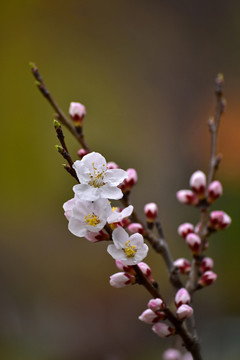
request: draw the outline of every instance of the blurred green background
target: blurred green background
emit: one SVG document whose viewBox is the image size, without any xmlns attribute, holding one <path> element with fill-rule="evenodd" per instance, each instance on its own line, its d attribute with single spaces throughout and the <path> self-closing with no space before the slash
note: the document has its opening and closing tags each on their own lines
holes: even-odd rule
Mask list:
<svg viewBox="0 0 240 360">
<path fill-rule="evenodd" d="M 213 86 L 216 73 L 223 72 L 225 76 L 225 93 L 228 103 L 221 126 L 218 149 L 224 156 L 218 175 L 224 186 L 224 196 L 214 204 L 214 209 L 223 209 L 232 216 L 233 224 L 229 229 L 213 236 L 207 254 L 215 259 L 215 271 L 219 274 L 215 285 L 196 294 L 196 314 L 205 360 L 239 359 L 240 308 L 239 303 L 239 269 L 240 151 L 239 92 L 240 69 L 240 3 L 236 1 L 138 0 L 96 0 L 60 1 L 33 0 L 11 1 L 1 0 L 0 5 L 1 48 L 0 63 L 1 89 L 1 204 L 0 281 L 0 358 L 6 360 L 122 360 L 161 359 L 161 352 L 171 344 L 171 340 L 162 340 L 152 333 L 150 326 L 139 322 L 137 318 L 146 307 L 149 295 L 139 286 L 119 290 L 109 287 L 108 278 L 116 270 L 113 260 L 106 252 L 106 243 L 92 244 L 69 233 L 66 220 L 63 215 L 62 204 L 72 196 L 73 179 L 61 167 L 63 161 L 53 147 L 57 141 L 52 125 L 53 111 L 35 87 L 28 63 L 32 61 L 36 62 L 51 92 L 64 111 L 68 111 L 70 101 L 79 101 L 86 105 L 87 113 L 84 124 L 85 133 L 90 146 L 124 168 L 135 167 L 139 173 L 139 183 L 134 190 L 132 200 L 143 218 L 143 204 L 152 201 L 158 202 L 161 221 L 174 257 L 189 256 L 188 251 L 176 233 L 177 226 L 185 221 L 198 222 L 198 211 L 182 206 L 175 199 L 176 190 L 187 187 L 190 174 L 197 169 L 208 170 L 209 138 L 206 119 L 214 112 Z M 168 285 L 166 272 L 161 258 L 151 250 L 147 261 L 151 266 L 166 298 L 171 298 L 174 294 Z M 78 147 L 76 141 L 65 131 L 67 143 L 75 160 Z"/>
</svg>

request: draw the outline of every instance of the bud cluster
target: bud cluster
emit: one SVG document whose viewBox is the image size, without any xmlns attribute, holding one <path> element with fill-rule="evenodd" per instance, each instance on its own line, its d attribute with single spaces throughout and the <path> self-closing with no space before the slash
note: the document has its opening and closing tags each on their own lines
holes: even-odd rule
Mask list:
<svg viewBox="0 0 240 360">
<path fill-rule="evenodd" d="M 148 303 L 148 308 L 145 310 L 143 312 L 138 318 L 140 320 L 148 324 L 153 325 L 152 329 L 158 336 L 163 337 L 168 337 L 174 334 L 175 333 L 175 329 L 161 321 L 166 319 L 166 315 L 164 311 L 165 307 L 163 300 L 159 298 L 154 298 L 156 299 L 151 299 Z"/>
<path fill-rule="evenodd" d="M 206 175 L 202 171 L 198 170 L 191 175 L 189 183 L 191 190 L 179 190 L 176 195 L 179 202 L 190 205 L 196 206 L 200 204 L 204 200 L 209 204 L 213 203 L 217 198 L 221 196 L 223 191 L 221 183 L 217 180 L 210 183 L 210 184 L 207 188 L 207 182 Z"/>
<path fill-rule="evenodd" d="M 207 237 L 213 232 L 227 228 L 231 224 L 231 219 L 224 211 L 212 211 L 209 216 L 209 218 L 199 223 L 195 226 L 192 224 L 187 222 L 182 224 L 178 227 L 178 235 L 183 238 L 191 251 L 193 257 L 197 258 L 198 270 L 198 279 L 195 288 L 198 289 L 210 285 L 216 280 L 217 276 L 212 270 L 214 264 L 213 259 L 203 256 L 202 254 L 208 246 L 208 241 Z M 198 206 L 206 212 L 210 206 L 217 198 L 221 196 L 223 191 L 221 183 L 217 180 L 210 183 L 210 184 L 207 188 L 207 181 L 206 176 L 202 171 L 198 170 L 191 175 L 189 183 L 190 183 L 191 190 L 181 190 L 177 192 L 177 199 L 182 203 L 190 205 Z M 182 258 L 175 260 L 174 265 L 178 269 L 181 274 L 189 274 L 191 271 L 191 264 L 187 259 Z M 184 315 L 180 315 L 179 308 L 177 311 L 178 317 Z"/>
<path fill-rule="evenodd" d="M 125 264 L 124 263 L 123 261 L 117 259 L 116 261 L 115 259 L 115 263 L 117 267 L 121 272 L 116 273 L 110 276 L 110 285 L 116 288 L 120 288 L 125 287 L 125 286 L 130 284 L 134 284 L 137 282 L 136 273 L 133 267 Z M 138 266 L 142 272 L 147 278 L 150 282 L 154 282 L 154 280 L 152 276 L 152 271 L 150 267 L 144 262 L 140 262 L 139 261 Z"/>
<path fill-rule="evenodd" d="M 181 288 L 176 294 L 175 299 L 175 304 L 177 308 L 176 315 L 178 319 L 182 321 L 189 317 L 193 314 L 193 310 L 191 306 L 189 306 L 191 299 L 191 298 L 188 292 L 185 288 Z"/>
<path fill-rule="evenodd" d="M 153 324 L 152 329 L 158 336 L 163 337 L 168 337 L 175 334 L 175 329 L 162 321 L 168 319 L 165 312 L 165 305 L 162 299 L 158 298 L 154 298 L 156 299 L 151 299 L 148 303 L 148 308 L 139 316 L 139 320 L 140 320 L 148 324 Z M 191 300 L 190 296 L 188 292 L 185 288 L 181 288 L 177 293 L 175 297 L 175 304 L 177 308 L 176 312 L 176 316 L 179 321 L 182 322 L 193 314 L 193 309 L 189 304 Z"/>
</svg>

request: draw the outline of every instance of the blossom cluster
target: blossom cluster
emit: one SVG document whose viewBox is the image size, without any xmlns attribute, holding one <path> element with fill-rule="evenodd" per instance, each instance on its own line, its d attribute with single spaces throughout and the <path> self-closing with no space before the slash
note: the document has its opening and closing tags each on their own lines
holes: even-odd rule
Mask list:
<svg viewBox="0 0 240 360">
<path fill-rule="evenodd" d="M 196 225 L 186 222 L 178 227 L 178 234 L 184 241 L 190 251 L 191 259 L 179 258 L 174 261 L 169 249 L 160 223 L 157 219 L 158 213 L 157 205 L 152 202 L 144 206 L 146 224 L 141 222 L 129 201 L 129 196 L 133 187 L 138 181 L 137 170 L 130 168 L 124 171 L 114 162 L 107 162 L 101 154 L 91 151 L 83 135 L 83 120 L 86 114 L 85 106 L 77 102 L 71 102 L 69 109 L 70 122 L 59 107 L 49 97 L 49 93 L 35 64 L 31 64 L 32 71 L 39 89 L 57 113 L 57 120 L 53 123 L 61 146 L 55 146 L 60 153 L 69 164 L 63 164 L 65 168 L 79 183 L 73 187 L 74 197 L 63 204 L 70 232 L 76 236 L 85 238 L 93 243 L 105 240 L 111 242 L 107 248 L 107 252 L 115 259 L 115 263 L 119 271 L 110 277 L 110 285 L 116 288 L 120 288 L 137 283 L 144 286 L 153 297 L 148 303 L 147 309 L 139 316 L 140 320 L 152 326 L 152 330 L 160 337 L 169 337 L 176 334 L 182 338 L 184 347 L 181 346 L 177 349 L 171 348 L 165 351 L 163 355 L 163 360 L 189 360 L 201 358 L 198 336 L 192 325 L 194 321 L 191 299 L 193 293 L 213 283 L 218 275 L 212 271 L 214 264 L 213 258 L 205 256 L 205 252 L 209 245 L 209 238 L 212 233 L 226 228 L 231 224 L 231 219 L 228 214 L 221 210 L 210 211 L 210 207 L 223 193 L 222 184 L 217 180 L 213 180 L 221 158 L 216 153 L 217 136 L 220 117 L 224 111 L 226 103 L 222 93 L 223 77 L 222 73 L 218 75 L 215 82 L 215 91 L 217 103 L 215 116 L 210 118 L 208 123 L 211 134 L 211 150 L 210 167 L 208 177 L 200 170 L 193 172 L 189 182 L 190 188 L 178 191 L 176 195 L 180 203 L 196 207 L 200 213 L 200 221 Z M 174 305 L 170 308 L 160 293 L 158 284 L 153 277 L 152 271 L 148 264 L 142 261 L 147 256 L 148 247 L 144 242 L 144 237 L 148 240 L 155 251 L 162 255 L 167 268 L 170 282 L 176 290 Z M 81 144 L 82 148 L 78 152 L 79 160 L 73 162 L 65 144 L 61 124 L 66 125 Z M 125 207 L 121 208 L 112 206 L 111 201 L 121 200 Z M 187 352 L 182 352 L 183 347 Z M 185 283 L 182 275 L 185 275 Z M 158 235 L 154 233 L 155 229 Z"/>
<path fill-rule="evenodd" d="M 133 213 L 133 206 L 130 205 L 123 209 L 111 206 L 110 200 L 120 200 L 123 196 L 123 191 L 132 187 L 137 175 L 133 176 L 133 169 L 127 172 L 110 163 L 109 166 L 104 158 L 100 153 L 92 152 L 83 156 L 82 159 L 74 162 L 73 166 L 80 184 L 73 186 L 74 197 L 63 204 L 63 206 L 68 223 L 68 227 L 71 233 L 79 237 L 84 237 L 92 242 L 97 242 L 103 240 L 110 240 L 110 234 L 104 230 L 107 223 L 112 230 L 112 236 L 113 244 L 109 245 L 107 249 L 108 253 L 116 260 L 120 260 L 126 265 L 136 265 L 147 255 L 148 247 L 144 242 L 143 236 L 137 231 L 130 236 L 123 228 L 129 224 L 127 218 Z"/>
</svg>

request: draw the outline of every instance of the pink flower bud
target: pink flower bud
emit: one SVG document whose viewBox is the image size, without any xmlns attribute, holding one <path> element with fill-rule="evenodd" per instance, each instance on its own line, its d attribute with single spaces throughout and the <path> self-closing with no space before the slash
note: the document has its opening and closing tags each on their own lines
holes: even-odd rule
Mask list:
<svg viewBox="0 0 240 360">
<path fill-rule="evenodd" d="M 194 233 L 187 234 L 186 241 L 193 254 L 198 254 L 200 250 L 201 242 L 201 240 L 199 236 Z"/>
<path fill-rule="evenodd" d="M 115 263 L 118 269 L 125 272 L 129 272 L 128 273 L 132 271 L 132 267 L 128 265 L 124 265 L 121 260 L 115 260 Z"/>
<path fill-rule="evenodd" d="M 186 241 L 193 254 L 198 254 L 200 250 L 201 242 L 201 240 L 199 236 L 194 233 L 187 234 Z"/>
<path fill-rule="evenodd" d="M 175 334 L 175 329 L 172 328 L 166 324 L 161 322 L 157 322 L 159 323 L 154 324 L 152 328 L 153 331 L 159 336 L 163 338 L 168 337 L 174 334 Z"/>
<path fill-rule="evenodd" d="M 158 208 L 156 204 L 152 202 L 153 203 L 149 203 L 144 206 L 144 212 L 148 222 L 152 222 L 156 219 L 158 212 Z"/>
<path fill-rule="evenodd" d="M 77 155 L 78 153 L 78 155 L 81 159 L 90 152 L 88 152 L 88 151 L 82 148 L 80 150 L 79 148 Z"/>
<path fill-rule="evenodd" d="M 121 288 L 127 286 L 125 285 L 131 284 L 135 282 L 135 277 L 127 273 L 123 272 L 118 272 L 120 273 L 116 273 L 110 276 L 110 285 L 116 288 Z"/>
<path fill-rule="evenodd" d="M 215 200 L 222 195 L 223 191 L 222 186 L 220 182 L 216 180 L 216 181 L 211 182 L 208 188 L 208 202 L 211 203 Z"/>
<path fill-rule="evenodd" d="M 107 168 L 110 169 L 119 169 L 119 166 L 114 162 L 108 162 L 107 164 Z"/>
<path fill-rule="evenodd" d="M 214 211 L 210 213 L 210 220 L 209 227 L 213 228 L 216 230 L 224 229 L 228 227 L 231 223 L 231 218 L 225 212 L 221 211 Z"/>
<path fill-rule="evenodd" d="M 176 194 L 178 201 L 185 204 L 190 205 L 197 205 L 198 203 L 198 197 L 190 190 L 179 190 Z"/>
<path fill-rule="evenodd" d="M 184 304 L 180 306 L 179 307 L 176 312 L 177 317 L 179 320 L 183 320 L 189 317 L 193 314 L 193 308 L 186 304 Z"/>
<path fill-rule="evenodd" d="M 139 223 L 132 223 L 128 225 L 128 229 L 130 233 L 134 234 L 135 233 L 139 233 L 143 235 L 144 234 L 144 230 L 143 226 Z"/>
<path fill-rule="evenodd" d="M 180 359 L 183 360 L 193 360 L 193 358 L 191 354 L 191 353 L 188 352 L 188 353 L 183 354 L 182 358 Z"/>
<path fill-rule="evenodd" d="M 190 296 L 188 292 L 185 288 L 181 288 L 181 290 L 180 288 L 176 294 L 175 299 L 175 303 L 177 307 L 179 307 L 183 304 L 189 304 L 191 300 Z"/>
<path fill-rule="evenodd" d="M 190 233 L 193 233 L 194 231 L 194 226 L 190 223 L 185 223 L 181 224 L 178 228 L 178 232 L 179 236 L 183 237 L 185 240 L 186 236 Z"/>
<path fill-rule="evenodd" d="M 204 257 L 206 258 L 203 258 L 202 262 L 201 260 L 200 268 L 203 273 L 212 269 L 214 265 L 214 263 L 213 259 L 209 257 Z"/>
<path fill-rule="evenodd" d="M 191 269 L 191 265 L 189 261 L 188 260 L 183 258 L 181 258 L 177 259 L 174 263 L 174 266 L 178 267 L 179 271 L 181 271 L 179 272 L 183 274 L 187 274 L 189 273 Z"/>
<path fill-rule="evenodd" d="M 190 180 L 190 186 L 195 193 L 197 194 L 199 198 L 203 198 L 205 194 L 206 186 L 206 176 L 202 171 L 198 170 L 199 171 L 194 172 L 191 177 Z"/>
<path fill-rule="evenodd" d="M 82 122 L 85 115 L 86 115 L 86 111 L 85 106 L 80 103 L 75 102 L 71 102 L 70 105 L 69 110 L 69 114 L 73 121 L 74 121 L 76 127 L 77 126 L 82 126 Z"/>
<path fill-rule="evenodd" d="M 153 281 L 152 275 L 152 271 L 150 267 L 145 263 L 144 262 L 140 262 L 139 264 L 138 262 L 138 266 L 144 275 L 151 281 Z"/>
<path fill-rule="evenodd" d="M 217 274 L 212 271 L 206 271 L 202 276 L 200 280 L 199 281 L 199 285 L 203 287 L 206 286 L 211 285 L 217 278 Z"/>
<path fill-rule="evenodd" d="M 131 168 L 130 168 L 126 170 L 128 176 L 119 186 L 123 192 L 130 191 L 135 184 L 137 183 L 138 179 L 137 173 L 135 169 Z"/>
<path fill-rule="evenodd" d="M 162 320 L 165 316 L 164 312 L 162 317 L 161 313 L 160 316 L 150 309 L 146 309 L 138 318 L 140 320 L 148 324 L 152 324 L 157 322 L 161 319 Z"/>
<path fill-rule="evenodd" d="M 167 349 L 163 354 L 163 360 L 182 360 L 181 355 L 180 351 L 179 351 L 175 349 Z"/>
<path fill-rule="evenodd" d="M 148 307 L 153 311 L 159 311 L 164 310 L 165 306 L 165 305 L 162 299 L 158 298 L 154 298 L 156 299 L 151 299 L 148 303 Z"/>
<path fill-rule="evenodd" d="M 87 232 L 87 235 L 86 233 L 85 237 L 88 241 L 93 242 L 106 241 L 110 239 L 109 233 L 108 235 L 105 231 L 101 230 L 98 232 Z"/>
</svg>

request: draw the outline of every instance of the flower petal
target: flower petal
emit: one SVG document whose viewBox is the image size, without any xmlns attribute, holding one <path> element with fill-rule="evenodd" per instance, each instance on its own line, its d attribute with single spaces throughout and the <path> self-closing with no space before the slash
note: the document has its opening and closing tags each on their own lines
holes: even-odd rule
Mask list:
<svg viewBox="0 0 240 360">
<path fill-rule="evenodd" d="M 147 255 L 149 249 L 147 245 L 145 244 L 143 244 L 141 248 L 138 249 L 135 256 L 136 261 L 136 265 L 137 264 L 143 260 Z"/>
<path fill-rule="evenodd" d="M 113 231 L 112 236 L 114 244 L 114 245 L 117 249 L 121 249 L 124 248 L 126 243 L 129 239 L 128 233 L 121 227 L 118 227 Z"/>
<path fill-rule="evenodd" d="M 139 233 L 136 233 L 130 236 L 130 241 L 131 245 L 135 245 L 138 247 L 136 248 L 141 248 L 143 246 L 144 242 L 143 236 Z"/>
<path fill-rule="evenodd" d="M 92 169 L 92 165 L 94 162 L 94 166 L 97 168 L 102 166 L 106 167 L 106 161 L 104 157 L 99 153 L 95 152 L 92 152 L 84 156 L 82 160 L 81 160 L 85 167 L 89 169 Z"/>
<path fill-rule="evenodd" d="M 133 206 L 131 205 L 127 206 L 129 207 L 123 209 L 121 212 L 115 211 L 111 213 L 107 220 L 107 221 L 109 224 L 119 222 L 123 220 L 125 218 L 131 215 L 133 210 Z"/>
<path fill-rule="evenodd" d="M 94 208 L 97 213 L 101 213 L 103 215 L 101 216 L 107 217 L 112 213 L 112 209 L 109 200 L 105 198 L 100 198 L 94 202 Z"/>
<path fill-rule="evenodd" d="M 83 222 L 78 219 L 71 217 L 68 224 L 68 228 L 70 232 L 76 236 L 80 237 L 84 237 L 87 233 L 87 229 L 86 226 L 84 226 Z"/>
<path fill-rule="evenodd" d="M 75 193 L 77 198 L 82 200 L 93 201 L 97 200 L 100 196 L 99 189 L 86 184 L 78 184 L 74 186 L 73 185 L 73 190 Z"/>
<path fill-rule="evenodd" d="M 126 257 L 124 251 L 123 253 L 122 249 L 118 249 L 115 245 L 112 244 L 108 245 L 107 250 L 107 251 L 113 258 L 117 260 L 126 261 Z"/>
<path fill-rule="evenodd" d="M 105 177 L 106 181 L 110 183 L 112 187 L 113 186 L 116 186 L 123 182 L 123 180 L 127 178 L 128 176 L 127 172 L 121 169 L 110 169 L 106 171 Z"/>
<path fill-rule="evenodd" d="M 122 198 L 123 196 L 123 194 L 121 190 L 117 187 L 110 186 L 109 184 L 106 184 L 99 188 L 100 196 L 102 198 L 106 198 L 118 200 Z"/>
</svg>

